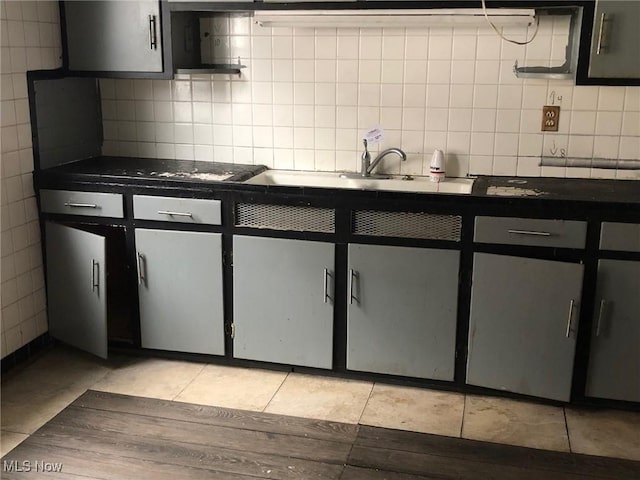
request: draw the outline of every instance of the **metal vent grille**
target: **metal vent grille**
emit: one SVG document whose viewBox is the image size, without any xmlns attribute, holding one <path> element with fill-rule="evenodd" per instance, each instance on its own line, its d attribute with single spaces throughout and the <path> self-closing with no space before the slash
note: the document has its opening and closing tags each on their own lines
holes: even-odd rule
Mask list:
<svg viewBox="0 0 640 480">
<path fill-rule="evenodd" d="M 460 241 L 462 220 L 461 216 L 449 215 L 439 215 L 426 213 L 370 211 L 365 210 L 354 212 L 352 229 L 354 234 L 376 236 L 442 240 Z"/>
<path fill-rule="evenodd" d="M 332 209 L 298 206 L 272 205 L 240 203 L 236 207 L 235 225 L 241 227 L 262 228 L 267 229 L 335 233 L 335 211 Z"/>
</svg>

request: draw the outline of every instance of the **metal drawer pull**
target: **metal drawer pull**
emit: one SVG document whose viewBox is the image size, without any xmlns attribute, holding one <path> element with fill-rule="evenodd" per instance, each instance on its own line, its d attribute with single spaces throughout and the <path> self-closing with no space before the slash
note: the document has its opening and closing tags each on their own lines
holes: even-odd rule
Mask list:
<svg viewBox="0 0 640 480">
<path fill-rule="evenodd" d="M 538 231 L 518 230 L 514 230 L 510 229 L 507 233 L 514 234 L 522 235 L 543 236 L 550 236 L 553 235 L 549 232 Z"/>
<path fill-rule="evenodd" d="M 596 51 L 596 55 L 601 55 L 602 51 L 606 49 L 606 45 L 603 44 L 603 40 L 605 32 L 605 22 L 607 22 L 606 13 L 601 14 L 598 38 Z"/>
<path fill-rule="evenodd" d="M 573 316 L 574 305 L 574 301 L 573 298 L 570 302 L 569 314 L 568 317 L 566 333 L 566 338 L 570 338 L 572 320 Z"/>
<path fill-rule="evenodd" d="M 156 15 L 149 15 L 149 21 L 150 43 L 150 49 L 155 50 L 157 49 L 157 22 Z"/>
<path fill-rule="evenodd" d="M 360 303 L 360 301 L 354 294 L 354 280 L 357 280 L 359 276 L 358 272 L 353 270 L 354 269 L 350 269 L 350 277 L 349 288 L 350 294 L 349 303 L 352 304 L 355 299 L 356 303 Z"/>
<path fill-rule="evenodd" d="M 94 260 L 96 259 L 92 259 L 91 262 L 91 273 L 92 291 L 94 291 L 99 288 L 99 263 Z"/>
<path fill-rule="evenodd" d="M 64 205 L 68 207 L 83 208 L 98 208 L 98 204 L 81 203 L 69 202 L 65 202 Z"/>
<path fill-rule="evenodd" d="M 601 325 L 604 315 L 606 308 L 605 309 L 606 302 L 607 301 L 603 299 L 600 303 L 599 313 L 596 327 L 596 331 L 595 333 L 597 338 L 600 334 L 601 330 Z"/>
<path fill-rule="evenodd" d="M 326 303 L 331 300 L 332 300 L 329 294 L 328 289 L 328 280 L 330 275 L 328 269 L 324 267 L 324 276 L 323 291 L 324 291 L 323 295 L 324 295 L 323 299 L 324 303 Z"/>
<path fill-rule="evenodd" d="M 142 286 L 143 282 L 146 284 L 146 275 L 144 271 L 145 267 L 145 259 L 144 255 L 138 252 L 137 255 L 138 277 L 138 284 Z"/>
<path fill-rule="evenodd" d="M 161 210 L 157 212 L 157 213 L 161 215 L 176 216 L 192 217 L 193 216 L 191 212 L 181 212 L 167 211 Z"/>
</svg>

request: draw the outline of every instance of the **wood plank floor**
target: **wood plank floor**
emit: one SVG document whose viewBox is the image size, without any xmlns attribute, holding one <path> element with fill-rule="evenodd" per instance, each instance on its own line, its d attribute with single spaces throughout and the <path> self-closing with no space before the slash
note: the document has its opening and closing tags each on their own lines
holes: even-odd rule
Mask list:
<svg viewBox="0 0 640 480">
<path fill-rule="evenodd" d="M 518 480 L 597 479 L 636 480 L 640 478 L 640 462 L 547 451 L 432 435 L 175 402 L 92 391 L 88 391 L 3 458 L 2 479 L 40 478 L 53 479 L 146 479 L 161 480 L 212 479 L 237 480 L 260 479 L 413 480 L 446 479 Z M 36 462 L 61 463 L 62 472 L 36 471 Z"/>
</svg>

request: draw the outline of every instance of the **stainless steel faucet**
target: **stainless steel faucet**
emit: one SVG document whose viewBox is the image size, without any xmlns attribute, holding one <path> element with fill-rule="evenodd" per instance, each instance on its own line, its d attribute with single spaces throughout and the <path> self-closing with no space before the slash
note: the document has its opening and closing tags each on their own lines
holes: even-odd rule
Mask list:
<svg viewBox="0 0 640 480">
<path fill-rule="evenodd" d="M 361 157 L 361 177 L 372 177 L 372 172 L 381 160 L 387 155 L 392 153 L 396 154 L 400 157 L 402 161 L 406 161 L 407 158 L 405 152 L 398 148 L 390 148 L 386 149 L 379 153 L 373 161 L 371 161 L 371 157 L 367 147 L 368 144 L 366 139 L 363 140 L 364 147 L 364 151 Z"/>
</svg>

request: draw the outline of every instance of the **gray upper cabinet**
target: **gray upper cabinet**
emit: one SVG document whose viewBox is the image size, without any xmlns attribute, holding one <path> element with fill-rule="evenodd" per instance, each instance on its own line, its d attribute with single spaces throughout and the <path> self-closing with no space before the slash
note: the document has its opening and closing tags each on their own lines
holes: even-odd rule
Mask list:
<svg viewBox="0 0 640 480">
<path fill-rule="evenodd" d="M 217 355 L 224 355 L 224 333 L 222 267 L 222 245 L 221 234 L 215 233 L 142 229 L 136 229 L 135 236 L 137 254 L 140 312 L 141 344 L 145 348 Z"/>
<path fill-rule="evenodd" d="M 481 253 L 474 254 L 467 368 L 467 383 L 480 386 L 562 401 L 569 401 L 581 296 L 583 269 L 581 264 Z"/>
<path fill-rule="evenodd" d="M 350 244 L 348 248 L 349 264 L 347 284 L 348 318 L 347 349 L 347 369 L 453 381 L 454 373 L 459 259 L 460 251 L 387 246 Z"/>
<path fill-rule="evenodd" d="M 640 57 L 638 50 L 640 43 L 640 2 L 620 0 L 597 0 L 593 27 L 588 76 L 594 78 L 613 78 L 640 79 Z"/>
<path fill-rule="evenodd" d="M 64 6 L 69 71 L 118 72 L 163 72 L 163 67 L 160 4 L 158 0 L 136 1 L 65 1 Z"/>
<path fill-rule="evenodd" d="M 107 358 L 107 300 L 106 277 L 106 245 L 104 237 L 59 224 L 47 222 L 45 227 L 46 245 L 47 288 L 49 331 L 52 337 L 103 358 Z"/>
<path fill-rule="evenodd" d="M 234 274 L 233 287 L 234 331 L 234 357 L 239 358 L 329 369 L 332 365 L 334 294 L 334 244 L 321 242 L 235 235 L 233 241 L 233 266 Z"/>
<path fill-rule="evenodd" d="M 640 261 L 601 259 L 598 264 L 598 275 L 590 353 L 587 376 L 586 395 L 595 397 L 639 402 L 640 396 Z"/>
</svg>

